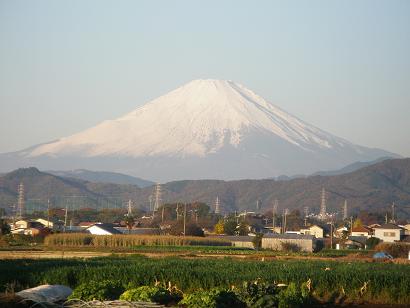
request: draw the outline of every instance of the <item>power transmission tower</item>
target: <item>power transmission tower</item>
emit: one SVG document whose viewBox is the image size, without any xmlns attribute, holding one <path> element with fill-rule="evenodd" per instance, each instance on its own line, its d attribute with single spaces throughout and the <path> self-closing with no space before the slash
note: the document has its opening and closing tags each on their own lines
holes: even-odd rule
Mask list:
<svg viewBox="0 0 410 308">
<path fill-rule="evenodd" d="M 22 219 L 25 213 L 25 205 L 24 188 L 24 184 L 21 182 L 18 187 L 18 218 L 21 219 Z"/>
<path fill-rule="evenodd" d="M 343 220 L 346 220 L 348 217 L 347 200 L 346 199 L 345 199 L 343 207 Z"/>
<path fill-rule="evenodd" d="M 307 218 L 309 214 L 309 208 L 310 207 L 306 206 L 304 208 L 304 226 L 307 226 Z"/>
<path fill-rule="evenodd" d="M 261 208 L 261 200 L 259 199 L 257 199 L 256 204 L 256 211 L 259 212 Z"/>
<path fill-rule="evenodd" d="M 157 183 L 155 187 L 154 195 L 155 193 L 154 209 L 152 210 L 156 211 L 160 208 L 162 200 L 162 195 L 161 184 L 159 183 Z"/>
<path fill-rule="evenodd" d="M 220 205 L 220 201 L 218 196 L 217 195 L 215 202 L 215 214 L 220 214 L 221 212 Z"/>
<path fill-rule="evenodd" d="M 130 198 L 127 205 L 127 215 L 128 217 L 132 216 L 132 202 Z"/>
<path fill-rule="evenodd" d="M 327 213 L 326 204 L 326 192 L 324 187 L 322 188 L 321 197 L 321 201 L 319 217 L 322 221 L 323 220 L 326 218 L 326 211 Z"/>
</svg>

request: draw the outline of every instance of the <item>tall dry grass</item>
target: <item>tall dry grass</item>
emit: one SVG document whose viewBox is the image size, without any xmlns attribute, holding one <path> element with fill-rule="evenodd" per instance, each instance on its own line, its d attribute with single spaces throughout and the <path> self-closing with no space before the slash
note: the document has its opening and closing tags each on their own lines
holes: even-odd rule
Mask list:
<svg viewBox="0 0 410 308">
<path fill-rule="evenodd" d="M 89 246 L 96 247 L 129 247 L 146 245 L 147 246 L 195 246 L 231 246 L 231 242 L 223 239 L 214 239 L 216 238 L 209 239 L 205 237 L 197 237 L 189 236 L 185 237 L 181 236 L 149 235 L 95 235 L 80 233 L 72 233 L 70 234 L 53 234 L 46 237 L 44 241 L 44 245 L 52 247 L 58 246 L 67 247 L 85 247 Z"/>
</svg>

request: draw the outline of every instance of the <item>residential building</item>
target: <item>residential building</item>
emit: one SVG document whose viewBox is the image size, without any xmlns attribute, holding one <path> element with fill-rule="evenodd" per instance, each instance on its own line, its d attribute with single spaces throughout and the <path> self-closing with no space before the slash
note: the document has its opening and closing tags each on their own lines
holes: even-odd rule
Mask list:
<svg viewBox="0 0 410 308">
<path fill-rule="evenodd" d="M 316 225 L 312 225 L 312 226 L 300 230 L 300 234 L 307 235 L 312 235 L 316 237 L 317 238 L 323 238 L 324 232 L 323 228 L 320 228 L 322 227 Z"/>
<path fill-rule="evenodd" d="M 374 231 L 374 236 L 385 242 L 393 242 L 400 241 L 404 236 L 404 229 L 396 225 L 391 223 L 387 223 L 375 228 Z"/>
<path fill-rule="evenodd" d="M 352 228 L 351 236 L 369 237 L 371 237 L 372 233 L 372 231 L 371 229 L 364 226 L 357 226 Z"/>
</svg>

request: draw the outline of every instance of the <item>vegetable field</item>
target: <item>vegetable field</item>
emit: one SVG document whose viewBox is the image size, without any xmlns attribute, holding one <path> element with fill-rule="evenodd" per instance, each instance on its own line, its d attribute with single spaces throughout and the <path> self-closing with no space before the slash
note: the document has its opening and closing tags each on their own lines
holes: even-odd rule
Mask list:
<svg viewBox="0 0 410 308">
<path fill-rule="evenodd" d="M 410 304 L 410 266 L 403 264 L 372 263 L 294 260 L 265 262 L 259 261 L 239 261 L 228 258 L 218 259 L 149 258 L 138 256 L 87 259 L 53 260 L 0 260 L 0 283 L 1 291 L 12 288 L 17 289 L 34 286 L 44 283 L 67 285 L 74 288 L 83 283 L 105 280 L 117 281 L 125 287 L 134 286 L 153 285 L 156 280 L 165 284 L 170 282 L 184 292 L 190 292 L 201 289 L 208 290 L 214 287 L 220 287 L 229 288 L 242 285 L 246 281 L 254 281 L 258 279 L 272 283 L 293 283 L 300 285 L 310 280 L 313 293 L 316 297 L 328 300 L 332 299 L 343 298 L 347 301 L 367 301 L 373 303 L 395 303 Z"/>
</svg>

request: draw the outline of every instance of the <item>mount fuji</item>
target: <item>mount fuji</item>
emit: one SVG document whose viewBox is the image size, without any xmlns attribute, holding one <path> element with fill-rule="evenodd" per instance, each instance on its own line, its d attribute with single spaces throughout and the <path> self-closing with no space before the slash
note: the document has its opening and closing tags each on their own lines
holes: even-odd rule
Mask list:
<svg viewBox="0 0 410 308">
<path fill-rule="evenodd" d="M 319 129 L 293 116 L 259 96 L 242 85 L 227 80 L 194 80 L 146 104 L 115 120 L 108 120 L 86 130 L 64 138 L 17 152 L 0 155 L 0 170 L 7 171 L 14 168 L 34 165 L 43 169 L 88 169 L 120 172 L 160 181 L 184 179 L 234 179 L 274 177 L 280 175 L 309 174 L 317 171 L 336 169 L 357 161 L 369 161 L 386 156 L 397 157 L 397 155 L 378 149 L 373 149 L 357 145 Z"/>
</svg>

